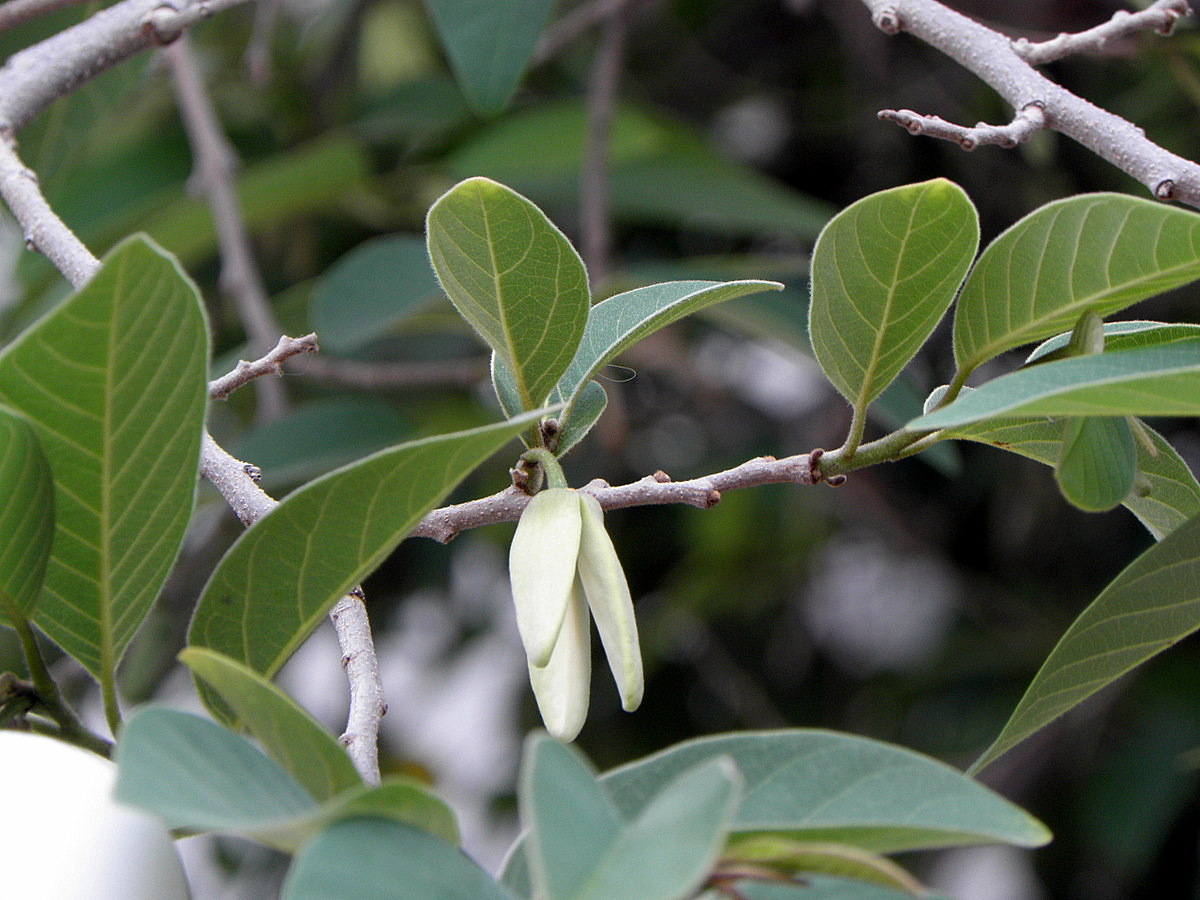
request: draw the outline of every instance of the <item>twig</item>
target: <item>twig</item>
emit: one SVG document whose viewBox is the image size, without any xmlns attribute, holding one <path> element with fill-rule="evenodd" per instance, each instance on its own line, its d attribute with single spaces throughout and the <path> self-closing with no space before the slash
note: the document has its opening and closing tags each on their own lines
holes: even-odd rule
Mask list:
<svg viewBox="0 0 1200 900">
<path fill-rule="evenodd" d="M 267 293 L 253 255 L 234 185 L 238 160 L 221 127 L 201 76 L 187 34 L 162 51 L 171 74 L 180 111 L 194 156 L 194 170 L 190 180 L 193 190 L 203 195 L 210 209 L 218 242 L 221 268 L 218 282 L 223 293 L 232 299 L 253 350 L 259 352 L 270 346 L 282 331 L 272 311 Z M 282 382 L 268 380 L 257 383 L 259 417 L 267 422 L 280 418 L 286 410 L 287 402 Z"/>
<path fill-rule="evenodd" d="M 597 26 L 614 15 L 624 12 L 628 8 L 647 0 L 591 0 L 576 7 L 564 15 L 545 31 L 536 48 L 532 58 L 535 63 L 541 63 L 557 55 L 564 48 L 590 29 Z"/>
<path fill-rule="evenodd" d="M 586 95 L 587 135 L 580 177 L 580 219 L 582 254 L 592 285 L 599 285 L 607 275 L 611 243 L 611 204 L 609 192 L 609 141 L 628 25 L 627 8 L 618 7 L 612 11 L 603 29 L 589 75 Z"/>
<path fill-rule="evenodd" d="M 1014 110 L 1027 114 L 1031 107 L 1040 108 L 1046 127 L 1068 136 L 1138 180 L 1158 199 L 1177 201 L 1200 208 L 1200 165 L 1171 153 L 1146 138 L 1142 128 L 1079 97 L 1042 75 L 1018 53 L 1012 40 L 952 10 L 936 0 L 863 0 L 878 28 L 891 35 L 904 31 L 946 54 L 995 89 Z M 1158 11 L 1174 10 L 1181 15 L 1187 4 L 1163 2 L 1154 5 Z M 941 136 L 960 142 L 963 129 L 943 129 Z M 885 117 L 904 122 L 907 128 L 913 120 L 885 110 Z M 933 133 L 923 125 L 922 133 Z"/>
<path fill-rule="evenodd" d="M 343 663 L 350 686 L 350 705 L 346 730 L 340 738 L 361 777 L 369 784 L 379 784 L 378 743 L 379 722 L 387 709 L 369 622 L 361 589 L 356 587 L 337 602 L 330 614 L 343 654 Z M 244 525 L 249 526 L 274 509 L 279 503 L 257 485 L 258 469 L 251 464 L 238 460 L 222 448 L 205 431 L 202 444 L 200 474 L 213 484 Z"/>
<path fill-rule="evenodd" d="M 1187 15 L 1191 12 L 1187 0 L 1157 0 L 1149 8 L 1138 12 L 1117 11 L 1108 22 L 1075 34 L 1061 33 L 1053 39 L 1036 43 L 1020 38 L 1015 41 L 1013 49 L 1019 56 L 1032 65 L 1041 65 L 1075 53 L 1101 51 L 1109 41 L 1144 31 L 1153 30 L 1163 35 L 1170 35 L 1179 17 Z"/>
<path fill-rule="evenodd" d="M 263 84 L 269 79 L 271 72 L 270 46 L 283 0 L 259 0 L 255 6 L 255 14 L 251 34 L 244 55 L 244 60 L 250 80 L 257 84 Z"/>
<path fill-rule="evenodd" d="M 579 490 L 594 496 L 605 510 L 650 505 L 685 504 L 704 509 L 711 508 L 719 502 L 724 491 L 781 483 L 811 485 L 821 480 L 821 475 L 815 464 L 821 453 L 815 452 L 779 459 L 761 456 L 731 469 L 687 481 L 674 482 L 662 471 L 625 485 L 613 486 L 600 479 L 594 480 Z M 410 534 L 446 543 L 463 531 L 490 524 L 517 520 L 530 498 L 520 490 L 511 487 L 490 496 L 435 510 L 425 516 Z"/>
<path fill-rule="evenodd" d="M 9 57 L 0 71 L 0 134 L 15 133 L 52 102 L 69 93 L 87 80 L 145 49 L 168 44 L 175 40 L 189 27 L 245 0 L 174 0 L 180 4 L 178 10 L 163 0 L 122 0 L 117 4 L 99 11 L 87 19 Z"/>
<path fill-rule="evenodd" d="M 1027 140 L 1032 134 L 1046 127 L 1045 115 L 1040 105 L 1035 103 L 1021 110 L 1009 125 L 996 126 L 981 122 L 972 127 L 960 126 L 933 115 L 922 115 L 909 110 L 883 110 L 878 113 L 879 119 L 896 122 L 914 135 L 926 135 L 958 143 L 962 149 L 969 151 L 981 145 L 995 144 L 1008 149 Z"/>
<path fill-rule="evenodd" d="M 0 6 L 0 32 L 6 31 L 22 23 L 69 6 L 85 2 L 85 0 L 8 0 Z"/>
<path fill-rule="evenodd" d="M 318 352 L 317 336 L 314 332 L 299 338 L 293 338 L 285 335 L 280 337 L 275 347 L 263 357 L 252 362 L 240 360 L 232 371 L 210 382 L 208 386 L 210 399 L 223 400 L 236 389 L 253 380 L 266 375 L 281 375 L 284 361 L 296 355 Z"/>
</svg>

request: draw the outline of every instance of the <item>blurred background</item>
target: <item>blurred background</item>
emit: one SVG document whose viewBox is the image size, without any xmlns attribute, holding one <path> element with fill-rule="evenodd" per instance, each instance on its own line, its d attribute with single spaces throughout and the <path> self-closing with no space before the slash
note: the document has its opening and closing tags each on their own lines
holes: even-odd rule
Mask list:
<svg viewBox="0 0 1200 900">
<path fill-rule="evenodd" d="M 1141 186 L 1071 142 L 1046 132 L 1013 151 L 988 146 L 971 153 L 876 120 L 879 108 L 909 108 L 963 123 L 1007 121 L 1012 114 L 988 87 L 927 46 L 876 31 L 863 3 L 838 0 L 561 0 L 517 96 L 496 116 L 474 114 L 456 86 L 423 4 L 404 0 L 267 0 L 196 28 L 193 45 L 219 117 L 241 161 L 237 182 L 256 257 L 277 318 L 289 334 L 320 333 L 323 358 L 294 360 L 282 381 L 287 407 L 265 416 L 252 387 L 212 408 L 211 431 L 232 453 L 263 468 L 264 486 L 278 497 L 317 474 L 400 440 L 496 420 L 483 350 L 438 290 L 425 258 L 422 221 L 431 202 L 463 176 L 489 175 L 528 195 L 585 251 L 597 297 L 653 280 L 755 277 L 783 280 L 786 292 L 730 302 L 641 343 L 605 375 L 610 407 L 591 437 L 565 459 L 569 479 L 624 483 L 661 468 L 677 479 L 697 477 L 763 454 L 783 456 L 841 444 L 850 415 L 806 351 L 807 255 L 823 222 L 838 209 L 876 190 L 939 176 L 959 182 L 979 208 L 985 242 L 1042 203 L 1083 191 L 1145 192 Z M 1073 619 L 1151 539 L 1127 511 L 1088 516 L 1061 500 L 1049 468 L 987 447 L 962 445 L 854 474 L 842 488 L 779 486 L 727 494 L 715 509 L 640 508 L 607 516 L 637 601 L 648 679 L 644 706 L 624 714 L 598 658 L 591 714 L 578 743 L 602 771 L 700 733 L 792 726 L 831 728 L 895 742 L 965 767 L 994 738 L 1042 660 Z M 1034 853 L 984 849 L 902 859 L 931 884 L 965 900 L 1199 897 L 1200 655 L 1190 639 L 1017 748 L 983 773 L 983 780 L 1048 823 L 1057 839 Z M 468 850 L 494 871 L 517 830 L 513 786 L 523 734 L 538 724 L 508 597 L 506 563 L 511 524 L 466 533 L 447 546 L 408 540 L 365 585 L 390 705 L 382 748 L 386 768 L 430 779 L 461 815 Z M 110 71 L 51 108 L 21 133 L 21 152 L 64 219 L 97 254 L 132 231 L 145 231 L 178 255 L 210 304 L 218 374 L 258 354 L 221 286 L 217 241 L 205 202 L 188 190 L 193 158 L 162 61 L 146 54 Z M 1087 99 L 1138 122 L 1153 140 L 1190 159 L 1200 156 L 1200 33 L 1186 21 L 1170 39 L 1149 35 L 1114 43 L 1101 55 L 1055 62 L 1044 71 Z M 205 576 L 241 526 L 205 484 L 191 535 L 170 585 L 121 670 L 127 699 L 195 703 L 174 659 Z M 6 218 L 0 239 L 0 339 L 8 340 L 67 290 Z M 234 840 L 189 849 L 199 897 L 268 897 L 282 870 L 279 858 Z M 1038 39 L 1100 23 L 1125 4 L 1080 0 L 947 3 L 1006 32 Z M 346 688 L 333 635 L 320 631 L 287 667 L 280 681 L 337 733 L 344 723 Z M 883 400 L 869 436 L 902 423 L 952 370 L 948 320 Z M 1200 295 L 1194 287 L 1144 303 L 1128 317 L 1200 322 Z M 0 35 L 4 56 L 82 18 L 99 4 L 66 10 Z M 516 451 L 483 466 L 455 498 L 468 499 L 503 488 Z M 1160 423 L 1195 469 L 1200 441 L 1189 423 Z M 608 141 L 590 146 L 609 99 Z M 0 669 L 18 666 L 13 648 L 0 643 Z M 57 672 L 79 692 L 86 686 L 62 662 Z"/>
</svg>

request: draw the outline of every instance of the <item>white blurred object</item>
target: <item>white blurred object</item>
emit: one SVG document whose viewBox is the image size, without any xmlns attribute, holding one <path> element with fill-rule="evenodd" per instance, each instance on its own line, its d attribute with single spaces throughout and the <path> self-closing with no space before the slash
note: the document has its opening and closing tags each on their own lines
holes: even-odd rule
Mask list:
<svg viewBox="0 0 1200 900">
<path fill-rule="evenodd" d="M 959 900 L 1042 900 L 1045 895 L 1033 869 L 1028 852 L 1005 846 L 983 846 L 951 850 L 942 853 L 924 881 L 929 890 Z"/>
<path fill-rule="evenodd" d="M 954 618 L 958 587 L 951 569 L 930 556 L 902 553 L 873 538 L 849 537 L 832 540 L 822 553 L 818 569 L 810 583 L 803 612 L 815 643 L 827 650 L 847 669 L 866 675 L 883 670 L 903 670 L 921 666 L 938 650 Z"/>
<path fill-rule="evenodd" d="M 0 730 L 0 768 L 5 772 L 2 816 L 0 820 L 0 867 L 3 871 L 3 896 L 28 900 L 188 900 L 189 892 L 181 864 L 166 829 L 160 822 L 136 810 L 116 804 L 112 797 L 116 774 L 115 765 L 87 751 L 41 735 Z"/>
</svg>

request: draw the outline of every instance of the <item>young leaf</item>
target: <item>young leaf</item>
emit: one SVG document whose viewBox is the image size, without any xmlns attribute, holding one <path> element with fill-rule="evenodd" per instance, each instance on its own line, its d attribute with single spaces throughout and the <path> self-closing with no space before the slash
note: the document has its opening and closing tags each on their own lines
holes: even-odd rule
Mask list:
<svg viewBox="0 0 1200 900">
<path fill-rule="evenodd" d="M 521 783 L 521 801 L 529 836 L 527 840 L 536 895 L 564 900 L 621 896 L 625 900 L 666 900 L 691 895 L 714 864 L 724 842 L 725 828 L 737 804 L 739 778 L 727 759 L 708 760 L 684 772 L 649 798 L 638 816 L 624 822 L 585 761 L 574 750 L 542 736 L 534 736 L 527 745 Z"/>
<path fill-rule="evenodd" d="M 425 243 L 418 235 L 397 234 L 365 241 L 336 261 L 319 279 L 313 289 L 310 302 L 313 329 L 319 334 L 322 348 L 337 353 L 351 353 L 367 342 L 388 332 L 399 322 L 442 295 L 430 263 Z"/>
<path fill-rule="evenodd" d="M 911 896 L 922 897 L 927 896 L 919 882 L 906 871 L 885 857 L 849 845 L 795 840 L 776 834 L 759 834 L 733 839 L 722 858 L 729 862 L 767 868 L 786 876 L 802 876 L 813 873 L 822 873 L 884 886 Z"/>
<path fill-rule="evenodd" d="M 178 552 L 192 507 L 206 399 L 207 326 L 197 290 L 173 259 L 144 237 L 133 237 L 115 248 L 89 283 L 30 328 L 0 354 L 0 400 L 25 416 L 34 428 L 55 478 L 55 536 L 35 619 L 39 627 L 101 682 L 110 686 L 118 660 L 149 609 Z"/>
<path fill-rule="evenodd" d="M 427 240 L 430 257 L 441 285 L 462 316 L 477 330 L 511 373 L 521 410 L 529 410 L 541 406 L 571 361 L 587 323 L 590 297 L 586 273 L 581 259 L 561 231 L 530 201 L 500 184 L 484 178 L 471 178 L 455 186 L 432 205 L 427 218 Z"/>
<path fill-rule="evenodd" d="M 1043 664 L 998 737 L 971 767 L 976 772 L 1017 744 L 1127 672 L 1200 628 L 1200 515 L 1183 524 L 1136 559 L 1075 620 Z"/>
<path fill-rule="evenodd" d="M 859 413 L 895 378 L 930 335 L 957 292 L 978 247 L 979 229 L 976 211 L 962 189 L 943 178 L 875 193 L 858 201 L 834 217 L 823 230 L 813 251 L 809 332 L 815 356 L 832 383 Z"/>
<path fill-rule="evenodd" d="M 283 767 L 317 800 L 326 800 L 344 791 L 361 786 L 362 781 L 342 746 L 324 728 L 293 700 L 265 678 L 222 654 L 199 648 L 189 648 L 180 653 L 180 660 L 221 697 L 258 740 L 271 758 Z"/>
<path fill-rule="evenodd" d="M 537 411 L 507 422 L 403 444 L 368 457 L 299 488 L 239 538 L 221 560 L 201 595 L 189 631 L 189 646 L 210 647 L 270 678 L 339 598 L 381 562 L 417 522 L 456 486 L 471 470 L 546 411 Z"/>
<path fill-rule="evenodd" d="M 0 625 L 29 617 L 36 605 L 50 552 L 54 528 L 53 482 L 50 468 L 33 429 L 23 417 L 0 406 L 0 496 L 3 500 L 0 504 Z"/>
<path fill-rule="evenodd" d="M 452 844 L 459 843 L 458 827 L 453 811 L 423 784 L 412 778 L 392 776 L 375 785 L 360 784 L 325 803 L 310 825 L 315 830 L 342 819 L 363 816 L 374 816 L 414 826 Z"/>
<path fill-rule="evenodd" d="M 1200 514 L 1200 485 L 1185 462 L 1168 442 L 1154 431 L 1146 428 L 1154 448 L 1153 454 L 1137 444 L 1136 479 L 1144 481 L 1145 487 L 1124 495 L 1123 505 L 1134 513 L 1156 539 L 1160 539 L 1190 518 Z M 950 430 L 946 436 L 987 444 L 1054 466 L 1061 457 L 1063 421 L 1040 418 L 990 420 Z"/>
<path fill-rule="evenodd" d="M 999 417 L 1058 416 L 1105 416 L 1200 415 L 1200 338 L 1118 353 L 1103 353 L 1049 362 L 1003 375 L 964 395 L 948 405 L 909 422 L 905 428 L 914 431 L 936 430 Z"/>
<path fill-rule="evenodd" d="M 326 900 L 343 897 L 358 900 L 393 900 L 398 897 L 433 898 L 440 900 L 514 900 L 493 879 L 453 845 L 416 828 L 376 818 L 352 818 L 335 823 L 321 832 L 298 853 L 282 887 L 281 900 Z"/>
<path fill-rule="evenodd" d="M 1012 226 L 984 249 L 963 288 L 954 320 L 954 352 L 962 377 L 985 361 L 1006 350 L 1069 330 L 1085 309 L 1104 317 L 1132 304 L 1200 277 L 1200 215 L 1140 198 L 1115 194 L 1093 194 L 1072 197 L 1045 205 Z"/>
<path fill-rule="evenodd" d="M 550 14 L 555 0 L 426 0 L 438 35 L 445 48 L 456 77 L 467 99 L 481 113 L 496 113 L 504 107 L 515 90 Z"/>
<path fill-rule="evenodd" d="M 1172 324 L 1141 320 L 1104 322 L 1105 348 L 1107 352 L 1117 352 L 1162 345 L 1179 341 L 1200 338 L 1200 325 L 1185 323 Z M 1047 357 L 1067 347 L 1071 338 L 1071 333 L 1067 332 L 1048 339 L 1032 351 L 1025 361 L 1026 366 L 1042 360 L 1049 361 Z"/>
<path fill-rule="evenodd" d="M 783 285 L 776 282 L 747 280 L 726 282 L 692 281 L 671 282 L 639 288 L 612 296 L 591 308 L 586 327 L 575 354 L 551 397 L 552 401 L 564 400 L 568 403 L 561 420 L 568 422 L 581 391 L 622 351 L 650 334 L 702 309 L 724 301 L 768 290 L 782 290 Z"/>
<path fill-rule="evenodd" d="M 803 840 L 831 841 L 883 853 L 977 843 L 1001 842 L 1036 847 L 1049 841 L 1049 833 L 1039 821 L 951 767 L 912 751 L 873 740 L 826 731 L 798 730 L 747 732 L 691 740 L 605 774 L 600 781 L 624 816 L 635 816 L 663 786 L 697 764 L 723 755 L 731 758 L 746 781 L 742 801 L 729 827 L 732 832 L 786 831 Z"/>
<path fill-rule="evenodd" d="M 1088 511 L 1106 511 L 1120 504 L 1133 487 L 1136 470 L 1137 451 L 1128 419 L 1116 417 L 1082 417 L 1069 419 L 1065 423 L 1060 457 L 1055 470 L 1055 478 L 1064 497 L 1075 506 Z"/>
</svg>

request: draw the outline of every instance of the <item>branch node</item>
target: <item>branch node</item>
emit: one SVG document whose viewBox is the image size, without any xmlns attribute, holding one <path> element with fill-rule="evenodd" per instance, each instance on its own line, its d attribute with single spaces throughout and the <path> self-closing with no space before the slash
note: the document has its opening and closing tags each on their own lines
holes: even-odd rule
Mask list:
<svg viewBox="0 0 1200 900">
<path fill-rule="evenodd" d="M 721 492 L 716 489 L 710 489 L 705 496 L 704 508 L 711 508 L 719 503 L 722 497 Z"/>
<path fill-rule="evenodd" d="M 1176 188 L 1175 181 L 1171 179 L 1164 179 L 1154 186 L 1153 193 L 1156 198 L 1163 201 L 1170 201 L 1176 198 Z"/>
<path fill-rule="evenodd" d="M 878 29 L 889 36 L 893 36 L 899 33 L 902 29 L 899 13 L 895 6 L 886 5 L 877 9 L 873 15 L 873 22 Z"/>
<path fill-rule="evenodd" d="M 847 476 L 844 474 L 834 474 L 825 479 L 826 483 L 831 487 L 837 487 L 843 485 L 847 480 Z"/>
<path fill-rule="evenodd" d="M 145 38 L 151 45 L 160 46 L 166 46 L 175 42 L 182 34 L 184 29 L 179 20 L 179 10 L 167 3 L 156 7 L 147 14 L 142 24 L 142 31 Z M 203 17 L 207 17 L 204 12 L 203 5 L 198 5 L 197 10 Z"/>
<path fill-rule="evenodd" d="M 262 472 L 260 468 L 250 463 L 243 463 L 243 469 L 246 475 L 253 481 L 257 483 L 261 480 Z"/>
<path fill-rule="evenodd" d="M 671 476 L 661 470 L 656 470 L 652 476 L 653 480 L 658 483 L 670 483 L 672 480 Z"/>
</svg>

